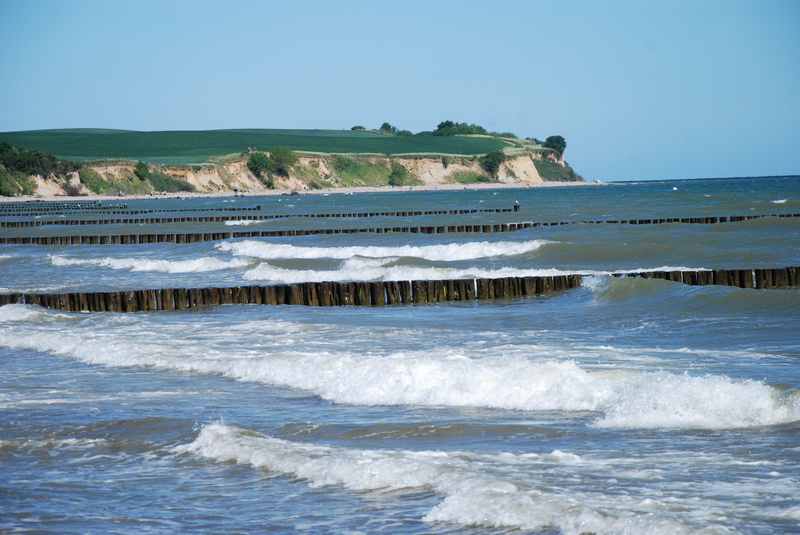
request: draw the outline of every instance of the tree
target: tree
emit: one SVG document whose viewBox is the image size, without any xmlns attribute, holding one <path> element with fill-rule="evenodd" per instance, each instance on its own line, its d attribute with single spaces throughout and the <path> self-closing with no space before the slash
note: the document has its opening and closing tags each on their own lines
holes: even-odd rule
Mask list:
<svg viewBox="0 0 800 535">
<path fill-rule="evenodd" d="M 380 126 L 379 130 L 381 133 L 388 134 L 394 134 L 397 132 L 397 128 L 389 123 L 385 122 Z"/>
<path fill-rule="evenodd" d="M 502 163 L 506 160 L 506 155 L 501 151 L 497 150 L 486 154 L 479 159 L 479 162 L 482 168 L 494 178 L 496 178 Z"/>
<path fill-rule="evenodd" d="M 25 175 L 39 175 L 43 176 L 56 175 L 61 175 L 78 170 L 81 167 L 75 162 L 57 159 L 54 155 L 48 153 L 16 147 L 7 143 L 0 143 L 0 163 L 10 172 L 17 173 L 21 173 Z"/>
<path fill-rule="evenodd" d="M 271 173 L 282 176 L 288 176 L 292 166 L 296 164 L 297 160 L 297 155 L 292 151 L 287 148 L 280 147 L 271 148 L 270 151 L 267 170 Z"/>
<path fill-rule="evenodd" d="M 269 159 L 263 152 L 254 152 L 249 157 L 247 163 L 248 169 L 258 178 L 262 178 L 263 174 L 269 169 Z"/>
<path fill-rule="evenodd" d="M 558 153 L 560 158 L 563 154 L 567 145 L 565 138 L 559 135 L 552 136 L 548 136 L 545 141 L 543 145 L 548 148 L 552 149 Z"/>
<path fill-rule="evenodd" d="M 448 120 L 439 123 L 432 135 L 441 136 L 466 135 L 475 134 L 487 134 L 487 131 L 480 125 L 465 123 L 460 123 Z"/>
<path fill-rule="evenodd" d="M 365 131 L 366 129 L 365 127 L 360 125 L 356 125 L 356 126 L 351 127 L 351 131 Z"/>
<path fill-rule="evenodd" d="M 148 165 L 142 161 L 138 161 L 134 168 L 134 173 L 139 179 L 143 181 L 150 177 L 150 171 Z"/>
</svg>

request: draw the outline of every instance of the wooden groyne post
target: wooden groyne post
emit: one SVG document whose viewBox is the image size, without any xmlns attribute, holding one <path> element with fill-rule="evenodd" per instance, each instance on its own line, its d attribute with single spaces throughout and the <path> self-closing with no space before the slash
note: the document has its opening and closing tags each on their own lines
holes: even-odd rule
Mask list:
<svg viewBox="0 0 800 535">
<path fill-rule="evenodd" d="M 449 302 L 482 301 L 540 296 L 581 286 L 582 274 L 552 276 L 433 280 L 350 282 L 308 282 L 283 285 L 197 288 L 172 288 L 100 292 L 62 293 L 57 294 L 19 293 L 0 294 L 0 305 L 22 303 L 67 311 L 114 312 L 137 312 L 187 310 L 227 304 L 331 306 L 358 306 L 419 305 Z M 758 289 L 800 287 L 800 267 L 776 268 L 662 271 L 652 271 L 629 273 L 614 273 L 614 277 L 633 277 L 664 280 L 691 285 L 719 285 Z"/>
</svg>

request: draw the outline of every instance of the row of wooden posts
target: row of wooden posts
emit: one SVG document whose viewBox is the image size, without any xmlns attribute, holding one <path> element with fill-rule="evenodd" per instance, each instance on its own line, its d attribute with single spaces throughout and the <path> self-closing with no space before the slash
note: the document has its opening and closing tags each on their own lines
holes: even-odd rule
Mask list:
<svg viewBox="0 0 800 535">
<path fill-rule="evenodd" d="M 800 267 L 784 267 L 776 268 L 736 269 L 710 270 L 664 271 L 654 271 L 630 273 L 620 273 L 612 274 L 616 277 L 633 277 L 664 280 L 692 285 L 715 285 L 732 286 L 741 288 L 762 289 L 772 289 L 779 288 L 800 287 Z"/>
<path fill-rule="evenodd" d="M 168 224 L 191 223 L 216 223 L 232 221 L 265 221 L 283 219 L 335 218 L 342 219 L 384 217 L 408 217 L 454 215 L 466 215 L 478 213 L 503 213 L 512 212 L 513 208 L 496 208 L 492 209 L 475 209 L 416 211 L 371 212 L 343 213 L 229 215 L 189 216 L 151 217 L 146 218 L 136 217 L 93 219 L 63 219 L 12 221 L 0 221 L 0 228 L 16 228 L 50 226 L 75 226 L 125 224 Z M 544 222 L 536 222 L 535 226 L 547 226 L 573 224 L 664 224 L 670 223 L 711 224 L 747 221 L 766 218 L 799 218 L 800 213 L 772 213 L 770 214 L 758 214 L 671 218 L 613 220 L 609 219 Z M 136 212 L 130 212 L 127 216 L 132 215 Z"/>
<path fill-rule="evenodd" d="M 45 215 L 51 213 L 76 212 L 89 211 L 112 215 L 138 215 L 162 213 L 213 212 L 236 212 L 257 211 L 261 210 L 261 206 L 237 206 L 182 208 L 149 208 L 129 209 L 128 204 L 124 203 L 112 204 L 76 205 L 69 203 L 49 203 L 38 205 L 28 205 L 24 202 L 20 207 L 14 203 L 8 203 L 0 204 L 0 215 L 5 217 L 16 216 Z"/>
<path fill-rule="evenodd" d="M 0 294 L 0 305 L 16 303 L 31 304 L 68 311 L 117 312 L 136 312 L 186 310 L 226 304 L 298 305 L 315 306 L 357 306 L 416 305 L 445 302 L 504 299 L 540 296 L 581 286 L 582 274 L 552 276 L 435 280 L 352 282 L 309 282 L 284 285 L 198 288 L 173 288 L 103 292 L 89 292 L 50 294 L 27 293 Z M 613 276 L 660 279 L 694 285 L 723 285 L 744 288 L 783 288 L 800 286 L 800 267 L 786 267 L 770 269 L 701 270 L 618 273 Z"/>
<path fill-rule="evenodd" d="M 116 202 L 111 203 L 104 201 L 97 200 L 91 201 L 87 200 L 85 201 L 21 201 L 0 203 L 0 214 L 6 215 L 21 214 L 27 215 L 69 211 L 127 210 L 128 203 Z"/>
<path fill-rule="evenodd" d="M 800 217 L 800 214 L 772 214 L 764 215 L 647 219 L 578 221 L 495 223 L 490 224 L 375 227 L 269 230 L 257 230 L 193 233 L 166 233 L 48 236 L 0 236 L 0 244 L 76 245 L 89 244 L 125 244 L 174 243 L 190 243 L 238 238 L 271 237 L 371 233 L 381 234 L 400 233 L 438 234 L 445 233 L 489 233 L 508 232 L 531 228 L 546 227 L 579 224 L 628 224 L 643 225 L 672 223 L 711 224 L 747 221 L 769 217 L 784 218 Z"/>
<path fill-rule="evenodd" d="M 0 221 L 0 227 L 16 228 L 52 225 L 74 226 L 89 225 L 120 224 L 163 224 L 186 223 L 211 223 L 233 221 L 262 221 L 284 219 L 307 219 L 330 218 L 344 219 L 386 217 L 406 217 L 460 215 L 513 212 L 513 208 L 487 208 L 485 209 L 467 209 L 412 211 L 365 212 L 329 213 L 308 213 L 241 215 L 185 216 L 138 218 L 72 219 L 62 219 L 15 221 Z M 125 215 L 133 215 L 140 212 L 126 212 Z"/>
<path fill-rule="evenodd" d="M 14 303 L 32 304 L 69 311 L 96 311 L 129 312 L 182 310 L 227 304 L 301 305 L 312 306 L 379 306 L 409 304 L 417 305 L 442 302 L 482 300 L 536 296 L 577 287 L 581 284 L 581 275 L 562 275 L 546 277 L 516 277 L 488 279 L 427 280 L 355 282 L 311 282 L 280 285 L 232 287 L 157 289 L 122 291 L 51 294 L 0 294 L 0 305 Z"/>
</svg>

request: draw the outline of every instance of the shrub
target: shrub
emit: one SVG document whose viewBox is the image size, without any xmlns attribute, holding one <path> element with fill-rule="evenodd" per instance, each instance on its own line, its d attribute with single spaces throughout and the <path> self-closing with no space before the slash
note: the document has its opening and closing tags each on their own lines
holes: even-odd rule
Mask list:
<svg viewBox="0 0 800 535">
<path fill-rule="evenodd" d="M 384 134 L 393 134 L 397 133 L 398 129 L 394 126 L 387 122 L 385 122 L 379 127 L 379 131 Z"/>
<path fill-rule="evenodd" d="M 537 160 L 539 159 L 533 161 L 538 172 L 544 181 L 561 181 L 574 182 L 583 180 L 580 176 L 576 174 L 570 166 L 564 166 L 546 159 Z"/>
<path fill-rule="evenodd" d="M 376 163 L 345 156 L 338 155 L 333 157 L 332 164 L 333 168 L 336 172 L 342 186 L 379 186 L 387 184 L 390 168 L 382 164 Z"/>
<path fill-rule="evenodd" d="M 249 157 L 247 163 L 248 168 L 257 178 L 261 178 L 266 171 L 268 171 L 269 165 L 269 159 L 266 154 L 259 152 L 254 152 Z"/>
<path fill-rule="evenodd" d="M 35 182 L 28 175 L 7 170 L 2 163 L 0 165 L 0 196 L 32 195 L 36 188 Z"/>
<path fill-rule="evenodd" d="M 282 176 L 288 176 L 291 169 L 297 162 L 297 155 L 292 151 L 287 148 L 279 147 L 270 149 L 268 158 L 267 169 L 270 173 Z"/>
<path fill-rule="evenodd" d="M 18 173 L 24 175 L 36 175 L 47 176 L 52 174 L 57 175 L 61 175 L 75 171 L 80 167 L 77 163 L 66 160 L 60 160 L 51 154 L 33 150 L 29 150 L 13 146 L 7 143 L 0 143 L 0 162 L 9 173 Z"/>
<path fill-rule="evenodd" d="M 567 144 L 565 138 L 559 135 L 555 135 L 553 136 L 548 136 L 545 141 L 543 145 L 548 148 L 555 150 L 562 157 Z"/>
<path fill-rule="evenodd" d="M 149 178 L 150 172 L 148 165 L 142 161 L 138 161 L 134 168 L 134 173 L 139 179 L 143 181 Z"/>
<path fill-rule="evenodd" d="M 99 194 L 107 192 L 111 190 L 110 183 L 102 178 L 98 173 L 91 169 L 84 167 L 79 170 L 79 176 L 81 183 L 85 185 L 91 192 Z"/>
<path fill-rule="evenodd" d="M 161 192 L 191 192 L 196 191 L 195 187 L 184 180 L 178 179 L 157 171 L 151 173 L 148 179 L 154 190 Z"/>
<path fill-rule="evenodd" d="M 496 178 L 502 163 L 506 160 L 506 156 L 503 152 L 498 150 L 499 151 L 493 151 L 479 158 L 479 164 L 492 177 Z"/>
<path fill-rule="evenodd" d="M 411 176 L 406 167 L 399 163 L 393 161 L 391 164 L 391 168 L 387 183 L 392 186 L 401 186 L 411 181 Z"/>
<path fill-rule="evenodd" d="M 412 136 L 414 135 L 413 132 L 412 132 L 408 130 L 400 130 L 395 133 L 399 136 Z"/>
<path fill-rule="evenodd" d="M 493 179 L 483 174 L 472 171 L 458 171 L 447 177 L 453 182 L 462 184 L 485 183 L 493 182 Z"/>
<path fill-rule="evenodd" d="M 434 130 L 433 135 L 440 136 L 466 135 L 477 134 L 487 134 L 487 131 L 482 127 L 476 124 L 460 123 L 447 120 L 438 124 L 436 130 Z"/>
<path fill-rule="evenodd" d="M 351 131 L 364 131 L 367 129 L 363 126 L 359 125 L 356 125 L 350 128 Z"/>
</svg>

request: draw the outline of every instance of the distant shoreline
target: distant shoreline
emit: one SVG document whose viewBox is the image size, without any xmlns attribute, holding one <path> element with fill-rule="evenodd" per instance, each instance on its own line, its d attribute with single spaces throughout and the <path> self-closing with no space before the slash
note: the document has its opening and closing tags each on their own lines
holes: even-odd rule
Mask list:
<svg viewBox="0 0 800 535">
<path fill-rule="evenodd" d="M 0 197 L 0 203 L 42 201 L 124 200 L 212 198 L 280 196 L 284 195 L 321 195 L 326 196 L 334 194 L 345 195 L 365 193 L 388 193 L 442 191 L 487 190 L 527 189 L 550 188 L 565 188 L 607 185 L 600 182 L 546 182 L 533 185 L 497 183 L 428 185 L 391 187 L 383 186 L 369 186 L 334 188 L 329 188 L 299 191 L 286 189 L 236 193 L 232 192 L 213 192 L 209 193 L 187 192 L 154 194 L 112 195 L 56 196 L 51 195 L 35 196 Z"/>
</svg>

